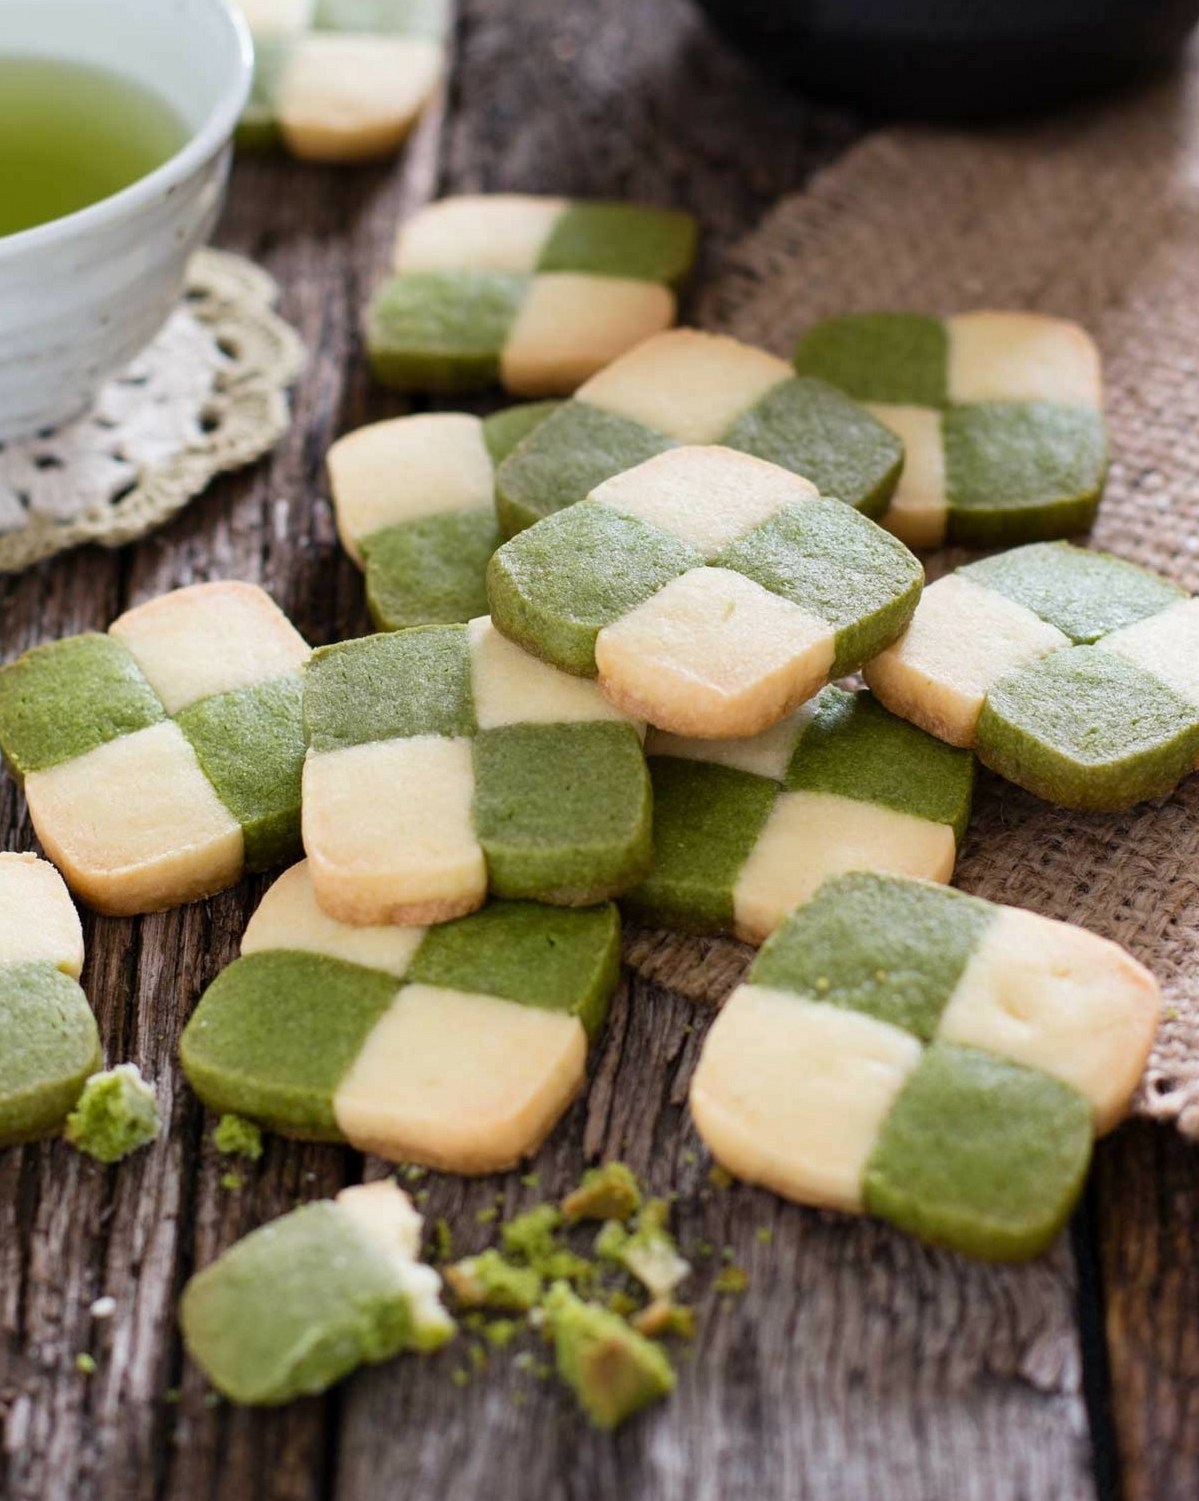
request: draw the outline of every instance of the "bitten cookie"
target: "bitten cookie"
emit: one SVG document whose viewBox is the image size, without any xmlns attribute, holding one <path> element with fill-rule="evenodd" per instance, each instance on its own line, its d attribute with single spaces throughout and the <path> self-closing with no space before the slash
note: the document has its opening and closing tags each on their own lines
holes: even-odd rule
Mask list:
<svg viewBox="0 0 1199 1501">
<path fill-rule="evenodd" d="M 85 956 L 80 922 L 62 879 L 51 865 L 30 854 L 0 853 L 0 1146 L 8 1146 L 58 1132 L 77 1100 L 88 1077 L 103 1065 L 96 1020 L 78 981 Z"/>
<path fill-rule="evenodd" d="M 584 501 L 546 518 L 503 545 L 489 564 L 488 591 L 494 625 L 522 648 L 571 673 L 595 676 L 607 700 L 662 729 L 706 739 L 753 736 L 781 719 L 832 679 L 854 671 L 903 630 L 919 598 L 923 577 L 919 563 L 900 543 L 850 506 L 819 496 L 811 483 L 783 468 L 725 447 L 674 447 L 599 485 Z"/>
<path fill-rule="evenodd" d="M 347 1142 L 364 1151 L 453 1172 L 482 1173 L 507 1169 L 538 1148 L 583 1084 L 588 1044 L 602 1026 L 619 974 L 619 923 L 613 906 L 573 911 L 500 901 L 469 917 L 435 928 L 352 928 L 327 918 L 317 904 L 307 863 L 288 870 L 270 889 L 246 930 L 240 958 L 211 984 L 182 1034 L 182 1067 L 195 1092 L 214 1111 L 244 1116 L 289 1136 Z"/>
<path fill-rule="evenodd" d="M 303 840 L 320 906 L 341 921 L 360 924 L 441 922 L 480 907 L 489 891 L 498 896 L 585 906 L 620 893 L 645 875 L 651 856 L 651 793 L 641 745 L 641 727 L 608 705 L 595 687 L 526 655 L 480 618 L 466 626 L 424 627 L 331 646 L 316 652 L 305 676 L 304 713 L 309 745 L 303 780 Z"/>
<path fill-rule="evenodd" d="M 904 470 L 883 522 L 911 547 L 930 548 L 946 542 L 988 546 L 1062 537 L 1086 530 L 1094 519 L 1106 476 L 1107 450 L 1099 353 L 1085 329 L 1065 320 L 1028 313 L 980 311 L 941 318 L 905 313 L 853 315 L 819 323 L 801 339 L 794 361 L 799 374 L 823 378 L 863 403 L 904 441 Z"/>
<path fill-rule="evenodd" d="M 1151 1048 L 1161 999 L 1154 978 L 1115 943 L 1021 909 L 997 906 L 946 888 L 892 876 L 854 873 L 828 882 L 775 932 L 709 1031 L 690 1091 L 696 1129 L 729 1172 L 803 1203 L 879 1216 L 924 1239 L 971 1255 L 1000 1260 L 1022 1259 L 1044 1251 L 1064 1224 L 1085 1180 L 1093 1136 L 1111 1129 L 1125 1114 Z"/>
<path fill-rule="evenodd" d="M 654 864 L 648 878 L 621 900 L 625 912 L 646 924 L 702 933 L 728 933 L 760 945 L 796 905 L 809 899 L 826 878 L 854 870 L 873 870 L 948 882 L 970 813 L 975 763 L 969 752 L 951 748 L 883 710 L 869 694 L 832 687 L 757 738 L 727 741 L 685 739 L 651 730 L 646 743 L 654 795 Z"/>
<path fill-rule="evenodd" d="M 454 1323 L 439 1302 L 440 1277 L 419 1259 L 422 1218 L 394 1182 L 383 1181 L 346 1188 L 333 1199 L 308 1203 L 251 1233 L 190 1280 L 181 1296 L 180 1321 L 186 1349 L 219 1392 L 236 1403 L 277 1404 L 323 1391 L 359 1365 L 384 1361 L 404 1351 L 432 1351 L 454 1336 Z"/>
<path fill-rule="evenodd" d="M 679 328 L 647 340 L 598 373 L 515 450 L 499 468 L 496 484 L 497 514 L 506 536 L 585 498 L 605 480 L 675 446 L 717 444 L 767 460 L 808 479 L 820 491 L 875 517 L 884 510 L 903 465 L 903 444 L 888 428 L 826 381 L 797 377 L 789 365 L 770 354 L 725 336 Z"/>
<path fill-rule="evenodd" d="M 245 869 L 262 871 L 298 852 L 300 780 L 304 751 L 300 673 L 310 653 L 307 645 L 267 595 L 253 584 L 223 582 L 190 586 L 159 597 L 122 615 L 105 634 L 86 634 L 32 649 L 0 672 L 0 746 L 12 772 L 23 781 L 31 819 L 43 846 L 76 894 L 97 910 L 116 916 L 159 910 L 214 893 L 235 882 Z"/>
<path fill-rule="evenodd" d="M 368 608 L 378 630 L 395 630 L 423 624 L 459 623 L 487 613 L 485 566 L 502 540 L 494 510 L 494 467 L 557 406 L 550 401 L 515 407 L 483 419 L 464 413 L 419 414 L 377 423 L 347 434 L 330 448 L 327 461 L 341 544 L 365 573 Z"/>
<path fill-rule="evenodd" d="M 239 144 L 258 148 L 282 144 L 297 157 L 323 162 L 353 162 L 388 154 L 399 146 L 440 81 L 444 70 L 448 10 L 445 0 L 237 0 L 255 41 L 255 72 L 251 96 L 238 131 Z"/>
<path fill-rule="evenodd" d="M 973 746 L 980 759 L 995 771 L 1049 801 L 1084 810 L 1119 810 L 1170 791 L 1194 768 L 1199 752 L 1199 602 L 1162 577 L 1112 556 L 1059 543 L 1032 544 L 963 567 L 927 588 L 906 633 L 864 669 L 872 690 L 892 710 L 955 745 Z"/>
</svg>

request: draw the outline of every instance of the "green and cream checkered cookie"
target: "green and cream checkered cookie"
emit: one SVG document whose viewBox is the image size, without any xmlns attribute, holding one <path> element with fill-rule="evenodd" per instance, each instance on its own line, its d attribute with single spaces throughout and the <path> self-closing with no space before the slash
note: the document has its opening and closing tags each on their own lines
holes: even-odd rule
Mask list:
<svg viewBox="0 0 1199 1501">
<path fill-rule="evenodd" d="M 850 506 L 819 496 L 813 484 L 785 469 L 726 447 L 674 447 L 598 485 L 585 501 L 550 516 L 506 543 L 488 565 L 488 591 L 494 625 L 521 647 L 574 674 L 595 676 L 608 701 L 662 729 L 700 738 L 736 738 L 758 734 L 812 696 L 829 680 L 855 671 L 902 631 L 918 601 L 924 576 L 919 564 L 904 546 Z M 533 433 L 533 442 L 557 419 L 552 417 Z"/>
<path fill-rule="evenodd" d="M 619 921 L 612 905 L 579 911 L 496 901 L 481 912 L 435 928 L 351 927 L 330 919 L 318 908 L 307 862 L 287 871 L 269 891 L 246 929 L 240 958 L 209 987 L 183 1033 L 180 1058 L 189 1083 L 212 1110 L 246 1117 L 289 1136 L 347 1142 L 362 1150 L 463 1174 L 505 1170 L 538 1148 L 583 1084 L 588 1044 L 602 1026 L 619 974 Z"/>
<path fill-rule="evenodd" d="M 74 1106 L 88 1076 L 103 1066 L 96 1020 L 78 982 L 85 955 L 80 921 L 62 880 L 52 866 L 30 854 L 0 853 L 0 1148 L 57 1132 Z"/>
<path fill-rule="evenodd" d="M 972 747 L 987 766 L 1046 800 L 1081 810 L 1118 810 L 1171 791 L 1199 759 L 1199 602 L 1168 580 L 1116 557 L 1059 543 L 1030 544 L 961 568 L 926 589 L 906 634 L 864 668 L 869 685 L 890 709 L 952 744 Z"/>
<path fill-rule="evenodd" d="M 320 649 L 305 675 L 304 713 L 309 745 L 303 780 L 303 838 L 320 907 L 341 921 L 360 924 L 442 922 L 480 907 L 489 891 L 498 896 L 584 906 L 620 893 L 645 875 L 651 856 L 651 792 L 641 744 L 642 727 L 608 706 L 596 688 L 524 654 L 482 618 L 467 625 L 433 626 L 375 636 Z"/>
<path fill-rule="evenodd" d="M 1157 1023 L 1161 995 L 1152 976 L 1118 946 L 1079 928 L 924 882 L 876 874 L 851 874 L 831 880 L 774 933 L 708 1033 L 690 1090 L 696 1127 L 718 1161 L 732 1173 L 806 1204 L 879 1216 L 930 1242 L 989 1259 L 1022 1259 L 1043 1251 L 1061 1229 L 1083 1186 L 1094 1135 L 1108 1131 L 1124 1116 L 1147 1059 Z"/>
<path fill-rule="evenodd" d="M 881 708 L 869 694 L 832 687 L 756 738 L 724 741 L 684 739 L 651 729 L 646 744 L 654 795 L 654 866 L 648 878 L 623 899 L 625 911 L 644 923 L 702 933 L 728 933 L 760 945 L 798 903 L 808 900 L 827 877 L 855 870 L 876 870 L 945 882 L 950 879 L 971 808 L 975 760 L 969 752 L 949 747 Z"/>
<path fill-rule="evenodd" d="M 436 413 L 402 417 L 365 427 L 342 437 L 329 451 L 327 462 L 341 544 L 365 573 L 368 606 L 377 629 L 394 630 L 418 625 L 465 622 L 487 612 L 485 576 L 487 563 L 501 541 L 494 509 L 494 468 L 557 404 L 546 402 L 517 406 L 483 419 L 465 413 Z"/>
<path fill-rule="evenodd" d="M 440 1277 L 420 1259 L 422 1218 L 395 1182 L 383 1181 L 346 1188 L 333 1199 L 308 1203 L 250 1233 L 188 1282 L 181 1299 L 180 1320 L 186 1349 L 218 1391 L 235 1403 L 277 1404 L 325 1390 L 359 1365 L 387 1360 L 402 1352 L 435 1350 L 453 1336 L 455 1325 L 440 1303 Z"/>
<path fill-rule="evenodd" d="M 250 100 L 239 127 L 238 142 L 252 147 L 282 144 L 297 157 L 326 162 L 355 162 L 395 151 L 432 95 L 444 72 L 448 8 L 445 0 L 235 0 L 248 22 L 255 44 L 255 74 Z"/>
<path fill-rule="evenodd" d="M 76 894 L 97 910 L 117 916 L 159 910 L 215 893 L 243 874 L 281 863 L 298 852 L 301 772 L 304 752 L 301 674 L 310 649 L 263 590 L 239 581 L 192 585 L 158 597 L 122 615 L 105 634 L 89 633 L 37 647 L 0 671 L 0 746 L 12 773 L 23 781 L 31 819 L 43 846 Z"/>
<path fill-rule="evenodd" d="M 904 464 L 901 440 L 863 408 L 824 381 L 797 377 L 791 367 L 771 354 L 725 336 L 679 328 L 646 340 L 594 376 L 557 412 L 525 439 L 500 467 L 496 484 L 497 512 L 506 536 L 585 498 L 606 479 L 678 445 L 721 445 L 770 461 L 811 481 L 821 491 L 875 517 L 884 511 Z"/>
<path fill-rule="evenodd" d="M 980 311 L 943 318 L 904 313 L 878 313 L 835 318 L 814 326 L 800 342 L 794 363 L 800 374 L 824 378 L 864 404 L 904 441 L 904 470 L 883 523 L 912 547 L 930 548 L 945 542 L 987 546 L 1062 537 L 1086 530 L 1092 523 L 1106 476 L 1107 450 L 1099 353 L 1085 329 L 1065 320 L 1020 312 Z"/>
</svg>

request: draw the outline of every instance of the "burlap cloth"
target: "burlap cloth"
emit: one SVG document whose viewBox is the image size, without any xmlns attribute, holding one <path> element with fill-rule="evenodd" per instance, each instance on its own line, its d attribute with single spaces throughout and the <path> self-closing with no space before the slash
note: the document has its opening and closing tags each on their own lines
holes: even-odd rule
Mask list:
<svg viewBox="0 0 1199 1501">
<path fill-rule="evenodd" d="M 1199 55 L 1187 72 L 1154 90 L 1050 125 L 970 135 L 904 128 L 873 135 L 803 193 L 782 202 L 733 255 L 702 304 L 698 321 L 787 355 L 804 325 L 821 316 L 876 307 L 948 312 L 980 306 L 1032 308 L 1080 319 L 1103 349 L 1114 462 L 1093 543 L 1158 570 L 1199 591 Z M 1199 774 L 1169 799 L 1118 816 L 1084 816 L 1055 809 L 984 773 L 956 881 L 968 891 L 1083 924 L 1126 945 L 1161 978 L 1167 1008 L 1136 1109 L 1199 1137 Z M 699 1000 L 718 1001 L 738 978 L 751 952 L 734 943 L 633 933 L 628 956 L 641 973 Z M 944 553 L 931 562 L 934 574 L 963 560 L 965 553 Z"/>
</svg>

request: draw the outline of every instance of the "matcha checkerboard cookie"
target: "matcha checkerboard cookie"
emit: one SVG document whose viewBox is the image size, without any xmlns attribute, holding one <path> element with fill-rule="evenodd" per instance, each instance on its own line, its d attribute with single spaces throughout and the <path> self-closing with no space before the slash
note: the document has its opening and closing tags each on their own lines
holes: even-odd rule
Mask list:
<svg viewBox="0 0 1199 1501">
<path fill-rule="evenodd" d="M 1030 544 L 961 568 L 927 588 L 906 633 L 865 668 L 867 682 L 888 708 L 953 744 L 972 746 L 985 765 L 1048 801 L 1083 810 L 1118 810 L 1171 791 L 1199 759 L 1199 602 L 1162 577 L 1109 555 L 1059 543 Z"/>
<path fill-rule="evenodd" d="M 827 877 L 865 868 L 948 882 L 969 816 L 975 763 L 969 752 L 949 747 L 881 708 L 869 694 L 832 687 L 756 738 L 724 741 L 686 739 L 651 730 L 646 743 L 654 795 L 654 864 L 649 877 L 622 900 L 626 913 L 648 924 L 694 932 L 728 933 L 760 945 L 798 903 L 808 900 Z"/>
<path fill-rule="evenodd" d="M 326 162 L 354 162 L 390 153 L 397 148 L 432 95 L 444 72 L 448 7 L 445 0 L 237 0 L 255 40 L 255 72 L 250 100 L 239 127 L 238 142 L 255 148 L 282 144 L 297 157 Z"/>
<path fill-rule="evenodd" d="M 674 447 L 598 485 L 584 501 L 546 518 L 503 545 L 489 564 L 488 591 L 494 624 L 521 647 L 572 673 L 595 676 L 610 702 L 662 729 L 700 738 L 737 738 L 760 733 L 813 695 L 829 680 L 855 671 L 903 630 L 919 598 L 924 575 L 917 561 L 898 541 L 851 507 L 818 495 L 813 485 L 786 469 L 725 447 Z M 532 434 L 534 442 L 556 419 L 552 417 Z"/>
<path fill-rule="evenodd" d="M 1107 455 L 1099 353 L 1089 335 L 1078 325 L 1059 319 L 1019 312 L 977 311 L 944 319 L 905 313 L 852 315 L 816 324 L 800 342 L 794 362 L 800 374 L 824 378 L 864 404 L 903 440 L 906 454 L 903 472 L 884 523 L 912 547 L 929 548 L 946 542 L 988 546 L 1062 537 L 1086 530 L 1092 523 L 1106 477 Z"/>
<path fill-rule="evenodd" d="M 80 921 L 60 875 L 46 862 L 28 854 L 0 853 L 0 1147 L 58 1132 L 74 1106 L 87 1078 L 103 1065 L 95 1017 L 78 982 L 85 956 Z"/>
<path fill-rule="evenodd" d="M 516 444 L 557 406 L 548 401 L 517 406 L 484 419 L 466 413 L 434 413 L 403 417 L 367 426 L 341 438 L 329 451 L 327 461 L 340 538 L 347 552 L 365 572 L 368 608 L 378 630 L 394 630 L 423 624 L 462 623 L 487 612 L 485 566 L 501 541 L 494 509 L 494 468 Z"/>
<path fill-rule="evenodd" d="M 363 1151 L 465 1174 L 504 1170 L 538 1148 L 583 1083 L 588 1045 L 602 1026 L 619 974 L 619 921 L 612 905 L 578 911 L 504 902 L 435 928 L 351 927 L 332 920 L 317 905 L 308 862 L 287 871 L 270 890 L 246 929 L 240 958 L 210 985 L 183 1033 L 180 1058 L 189 1083 L 212 1110 L 245 1116 L 285 1135 L 347 1142 Z"/>
<path fill-rule="evenodd" d="M 851 874 L 831 880 L 774 933 L 708 1033 L 691 1089 L 691 1110 L 701 1137 L 728 1171 L 804 1203 L 879 1216 L 929 1241 L 987 1259 L 1020 1259 L 1044 1251 L 1063 1225 L 1083 1185 L 1094 1135 L 1110 1130 L 1126 1113 L 1153 1040 L 1161 998 L 1154 978 L 1119 947 L 1082 929 L 927 883 L 878 874 Z"/>
<path fill-rule="evenodd" d="M 181 1299 L 180 1318 L 185 1347 L 219 1392 L 242 1404 L 278 1404 L 323 1391 L 362 1363 L 382 1362 L 404 1351 L 433 1351 L 453 1336 L 454 1323 L 439 1302 L 439 1274 L 419 1261 L 422 1218 L 395 1182 L 383 1181 L 346 1188 L 333 1199 L 308 1203 L 252 1232 L 189 1281 Z"/>
<path fill-rule="evenodd" d="M 23 781 L 30 816 L 42 845 L 79 897 L 99 911 L 117 916 L 159 910 L 220 891 L 249 870 L 264 870 L 298 853 L 301 770 L 305 746 L 301 710 L 301 673 L 310 649 L 268 595 L 250 583 L 222 582 L 190 586 L 158 597 L 121 615 L 105 634 L 89 633 L 34 648 L 0 671 L 0 745 L 11 773 Z"/>
<path fill-rule="evenodd" d="M 604 481 L 668 449 L 681 445 L 720 445 L 770 461 L 808 479 L 820 491 L 875 517 L 883 512 L 899 478 L 903 462 L 902 441 L 861 406 L 824 381 L 799 377 L 783 360 L 732 338 L 691 329 L 676 329 L 646 340 L 591 378 L 562 408 L 526 438 L 499 467 L 496 485 L 497 513 L 506 536 L 585 498 Z"/>
<path fill-rule="evenodd" d="M 318 650 L 305 674 L 304 713 L 309 745 L 303 780 L 303 839 L 319 904 L 331 917 L 358 924 L 442 922 L 480 907 L 487 894 L 585 906 L 626 890 L 646 873 L 651 856 L 651 793 L 641 745 L 642 727 L 609 706 L 595 688 L 522 653 L 481 618 L 467 625 L 432 626 L 366 638 Z"/>
</svg>

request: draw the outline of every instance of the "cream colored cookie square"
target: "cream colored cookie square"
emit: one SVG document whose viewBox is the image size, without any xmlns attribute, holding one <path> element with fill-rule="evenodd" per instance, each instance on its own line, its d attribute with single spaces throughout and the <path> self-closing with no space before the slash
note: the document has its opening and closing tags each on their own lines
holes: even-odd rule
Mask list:
<svg viewBox="0 0 1199 1501">
<path fill-rule="evenodd" d="M 193 585 L 161 595 L 123 614 L 110 626 L 110 633 L 125 645 L 171 715 L 213 695 L 245 688 L 301 670 L 310 655 L 310 648 L 270 597 L 256 585 L 231 581 Z"/>
<path fill-rule="evenodd" d="M 1111 633 L 1096 642 L 1101 649 L 1111 651 L 1146 671 L 1194 707 L 1199 708 L 1199 598 L 1182 599 L 1160 612 Z"/>
<path fill-rule="evenodd" d="M 808 481 L 764 460 L 717 446 L 684 446 L 666 451 L 600 484 L 589 498 L 687 542 L 710 559 L 785 508 L 817 497 L 817 489 Z"/>
<path fill-rule="evenodd" d="M 854 1010 L 813 1002 L 781 990 L 747 984 L 735 991 L 708 1033 L 690 1091 L 690 1107 L 697 1130 L 717 1161 L 735 1176 L 807 1204 L 850 1211 L 861 1211 L 863 1173 L 883 1126 L 905 1082 L 922 1057 L 920 1043 L 908 1033 Z"/>
<path fill-rule="evenodd" d="M 486 616 L 468 623 L 474 708 L 480 731 L 521 723 L 545 724 L 596 721 L 627 721 L 627 717 L 606 700 L 594 681 L 565 673 L 530 655 L 500 634 Z"/>
<path fill-rule="evenodd" d="M 643 343 L 589 381 L 577 392 L 580 401 L 643 424 L 686 444 L 717 444 L 740 415 L 759 401 L 768 391 L 793 375 L 790 367 L 777 357 L 726 336 L 680 328 Z"/>
<path fill-rule="evenodd" d="M 268 890 L 246 927 L 241 944 L 242 955 L 278 950 L 311 952 L 404 977 L 427 930 L 423 927 L 379 926 L 352 926 L 329 917 L 318 905 L 307 861 L 302 861 L 282 874 Z"/>
<path fill-rule="evenodd" d="M 485 862 L 472 822 L 474 783 L 471 740 L 421 736 L 365 744 L 329 752 L 307 754 L 303 778 L 302 830 L 311 881 L 321 910 L 339 922 L 362 926 L 441 922 L 477 909 L 485 900 L 487 885 Z"/>
<path fill-rule="evenodd" d="M 649 757 L 671 757 L 727 766 L 782 783 L 796 746 L 816 711 L 816 700 L 812 699 L 791 714 L 757 735 L 744 738 L 720 740 L 688 738 L 652 728 L 647 734 L 646 753 Z"/>
<path fill-rule="evenodd" d="M 421 209 L 402 225 L 395 244 L 394 269 L 400 274 L 468 269 L 515 273 L 533 273 L 555 226 L 569 205 L 568 199 L 515 194 L 448 196 Z"/>
<path fill-rule="evenodd" d="M 795 907 L 811 898 L 825 879 L 854 871 L 874 871 L 948 883 L 956 860 L 956 840 L 950 827 L 892 809 L 823 792 L 800 790 L 780 795 L 734 886 L 733 899 L 736 934 L 747 942 L 760 945 Z"/>
<path fill-rule="evenodd" d="M 596 657 L 600 688 L 622 710 L 681 736 L 736 738 L 757 734 L 785 716 L 824 685 L 835 656 L 835 631 L 824 621 L 730 569 L 698 568 L 669 582 L 651 598 L 597 634 Z"/>
<path fill-rule="evenodd" d="M 439 1170 L 475 1174 L 507 1170 L 538 1148 L 583 1084 L 587 1051 L 585 1031 L 577 1018 L 485 995 L 417 984 L 406 986 L 374 1028 L 334 1097 L 334 1113 L 340 1128 L 352 1145 L 394 1161 L 416 1162 Z"/>
<path fill-rule="evenodd" d="M 442 45 L 431 40 L 377 35 L 309 33 L 296 43 L 283 70 L 275 108 L 282 136 L 289 149 L 298 157 L 329 162 L 362 160 L 392 152 L 399 146 L 440 80 L 444 58 Z"/>
<path fill-rule="evenodd" d="M 0 852 L 0 965 L 15 963 L 49 963 L 78 980 L 84 960 L 84 944 L 80 919 L 61 876 L 52 865 L 32 854 Z"/>
<path fill-rule="evenodd" d="M 298 35 L 309 27 L 315 8 L 315 0 L 234 0 L 236 8 L 241 11 L 254 38 L 258 41 Z"/>
<path fill-rule="evenodd" d="M 942 1015 L 938 1035 L 942 1040 L 991 1052 L 1057 1077 L 1078 1090 L 1092 1104 L 1096 1135 L 1110 1130 L 1124 1117 L 1149 1055 L 1159 1018 L 1161 993 L 1152 975 L 1117 945 L 1080 928 L 1016 908 L 1000 908 L 984 933 Z"/>
<path fill-rule="evenodd" d="M 926 587 L 906 633 L 862 670 L 867 684 L 888 709 L 953 745 L 972 746 L 987 691 L 1011 672 L 1071 643 L 1066 635 L 1023 606 L 958 574 L 951 574 Z"/>
<path fill-rule="evenodd" d="M 47 853 L 79 898 L 98 911 L 113 916 L 162 910 L 215 893 L 236 881 L 242 872 L 244 845 L 241 827 L 219 798 L 201 769 L 192 748 L 174 722 L 165 721 L 135 733 L 119 737 L 75 759 L 28 776 L 25 788 L 31 819 Z"/>
<path fill-rule="evenodd" d="M 500 374 L 503 385 L 514 394 L 530 397 L 565 396 L 630 348 L 673 324 L 676 313 L 675 295 L 669 289 L 651 282 L 566 272 L 537 274 L 517 313 L 501 355 Z"/>
<path fill-rule="evenodd" d="M 339 439 L 328 451 L 327 464 L 341 542 L 346 551 L 361 565 L 358 543 L 385 528 L 440 513 L 490 508 L 494 498 L 494 468 L 484 438 L 482 421 L 471 414 L 429 413 L 402 417 L 366 426 Z"/>
<path fill-rule="evenodd" d="M 992 402 L 1046 402 L 1099 409 L 1103 401 L 1100 355 L 1092 339 L 1083 327 L 1067 320 L 1029 313 L 984 310 L 954 316 L 948 319 L 948 397 L 953 404 Z"/>
<path fill-rule="evenodd" d="M 939 547 L 944 542 L 948 515 L 945 462 L 940 413 L 932 409 L 907 405 L 867 404 L 867 409 L 903 442 L 905 456 L 899 483 L 889 502 L 882 524 L 909 547 L 916 549 Z"/>
</svg>

